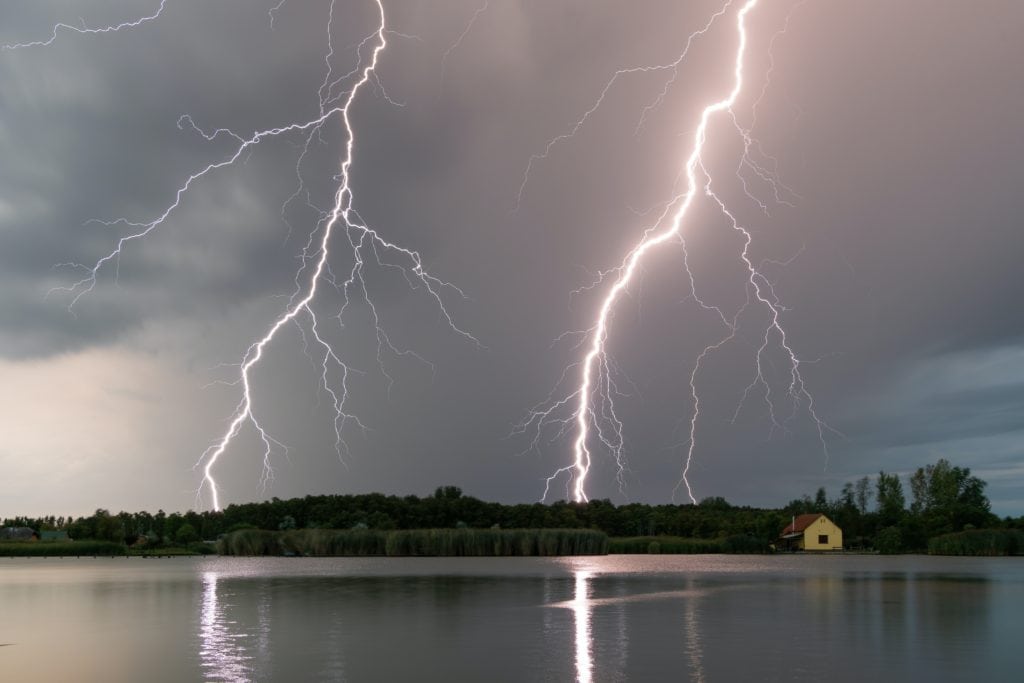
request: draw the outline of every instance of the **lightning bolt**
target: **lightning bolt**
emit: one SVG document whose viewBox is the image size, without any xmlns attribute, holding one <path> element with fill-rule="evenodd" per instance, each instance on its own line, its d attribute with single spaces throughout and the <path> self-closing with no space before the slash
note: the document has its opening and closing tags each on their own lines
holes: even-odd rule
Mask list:
<svg viewBox="0 0 1024 683">
<path fill-rule="evenodd" d="M 594 454 L 594 443 L 600 444 L 614 458 L 621 491 L 625 472 L 623 425 L 615 409 L 615 399 L 621 394 L 614 379 L 615 365 L 606 346 L 615 306 L 634 281 L 647 254 L 670 242 L 683 246 L 683 264 L 690 281 L 691 297 L 701 308 L 716 314 L 727 333 L 698 354 L 688 381 L 693 407 L 681 476 L 672 496 L 683 486 L 690 501 L 697 503 L 688 477 L 694 460 L 701 406 L 698 378 L 708 357 L 735 339 L 745 312 L 754 305 L 767 311 L 768 322 L 756 353 L 754 377 L 742 394 L 734 420 L 752 392 L 761 389 L 774 428 L 785 428 L 776 413 L 772 387 L 763 369 L 769 349 L 779 349 L 787 357 L 789 381 L 784 393 L 793 401 L 792 419 L 802 407 L 815 426 L 827 463 L 828 451 L 826 432 L 836 432 L 822 420 L 801 373 L 801 360 L 789 344 L 781 318 L 784 309 L 774 291 L 771 281 L 756 267 L 749 254 L 752 237 L 712 188 L 712 177 L 704 162 L 710 122 L 718 115 L 727 115 L 743 140 L 743 150 L 736 172 L 742 182 L 744 193 L 766 211 L 768 206 L 751 195 L 742 174 L 745 168 L 770 185 L 778 202 L 786 203 L 772 169 L 753 161 L 750 151 L 756 147 L 750 128 L 742 128 L 733 109 L 744 87 L 744 65 L 748 43 L 747 17 L 758 4 L 758 0 L 746 0 L 735 13 L 736 46 L 731 88 L 726 95 L 703 108 L 693 134 L 692 147 L 675 182 L 685 179 L 685 189 L 667 202 L 658 217 L 616 267 L 601 273 L 587 289 L 609 284 L 590 328 L 569 334 L 580 339 L 578 348 L 585 349 L 581 359 L 567 368 L 549 396 L 530 411 L 515 433 L 533 431 L 532 447 L 537 447 L 546 425 L 558 425 L 555 439 L 572 430 L 572 461 L 546 478 L 542 500 L 546 499 L 555 480 L 567 476 L 567 492 L 578 502 L 587 501 L 586 485 Z M 731 317 L 698 296 L 694 276 L 690 271 L 683 230 L 686 217 L 697 200 L 703 196 L 717 207 L 729 226 L 741 236 L 743 246 L 739 256 L 747 270 L 747 302 Z M 530 158 L 515 202 L 518 209 L 533 165 L 549 156 L 556 144 L 573 137 L 601 105 L 617 80 L 630 74 L 669 70 L 670 76 L 656 99 L 644 107 L 636 131 L 640 131 L 649 112 L 663 101 L 695 39 L 705 35 L 734 3 L 730 0 L 701 28 L 690 35 L 679 58 L 668 64 L 618 70 L 606 84 L 597 99 L 569 131 L 550 140 L 542 152 Z M 571 373 L 579 373 L 574 392 L 555 398 Z"/>
<path fill-rule="evenodd" d="M 355 152 L 355 131 L 351 118 L 351 108 L 368 84 L 393 105 L 376 72 L 389 35 L 410 36 L 389 30 L 382 0 L 374 0 L 380 17 L 376 29 L 357 45 L 357 66 L 345 74 L 334 74 L 333 59 L 335 52 L 331 31 L 336 3 L 331 0 L 327 24 L 328 48 L 325 58 L 327 71 L 318 93 L 319 109 L 317 117 L 259 131 L 247 136 L 222 128 L 204 132 L 188 114 L 179 118 L 177 127 L 194 131 L 209 141 L 225 135 L 237 143 L 230 155 L 191 174 L 178 188 L 171 203 L 155 218 L 146 222 L 133 222 L 122 218 L 98 223 L 129 228 L 112 249 L 91 265 L 70 264 L 85 273 L 78 281 L 48 291 L 69 297 L 68 310 L 96 287 L 101 271 L 113 266 L 116 281 L 118 263 L 127 245 L 142 239 L 164 225 L 192 187 L 203 178 L 237 162 L 266 140 L 291 135 L 305 135 L 305 143 L 295 165 L 298 187 L 282 208 L 282 216 L 292 201 L 306 195 L 308 207 L 315 209 L 305 191 L 302 165 L 313 141 L 319 138 L 326 123 L 338 119 L 344 132 L 345 142 L 331 209 L 317 212 L 321 216 L 303 248 L 295 278 L 295 289 L 282 313 L 267 327 L 265 333 L 249 345 L 241 358 L 235 380 L 221 383 L 240 387 L 240 398 L 223 433 L 200 456 L 194 467 L 202 471 L 196 502 L 207 489 L 213 510 L 221 509 L 219 488 L 213 470 L 245 427 L 251 427 L 263 444 L 263 488 L 273 479 L 271 460 L 274 451 L 288 448 L 269 433 L 256 414 L 252 374 L 283 329 L 291 325 L 298 327 L 307 356 L 318 364 L 320 389 L 327 393 L 334 411 L 335 448 L 340 459 L 347 448 L 342 434 L 349 423 L 367 429 L 360 419 L 346 410 L 349 374 L 353 372 L 322 332 L 322 321 L 312 306 L 322 288 L 330 285 L 344 300 L 335 318 L 340 326 L 355 294 L 367 305 L 376 330 L 378 364 L 390 387 L 392 379 L 383 365 L 386 353 L 423 359 L 412 351 L 401 349 L 391 342 L 368 290 L 364 272 L 368 264 L 399 271 L 413 289 L 421 288 L 436 305 L 442 318 L 453 332 L 482 349 L 479 339 L 457 325 L 446 305 L 444 293 L 450 290 L 465 298 L 464 291 L 426 270 L 419 253 L 389 240 L 365 223 L 355 208 L 350 176 Z M 105 33 L 135 27 L 158 18 L 164 7 L 163 1 L 155 14 L 140 19 L 101 29 L 81 29 L 58 23 L 50 40 L 14 45 L 9 48 L 50 45 L 62 28 L 80 33 Z M 340 236 L 353 262 L 347 274 L 339 278 L 330 266 L 332 248 Z M 271 26 L 276 13 L 283 8 L 283 1 L 270 10 Z M 384 258 L 385 253 L 401 259 Z"/>
<path fill-rule="evenodd" d="M 466 25 L 463 30 L 456 39 L 445 51 L 442 56 L 441 63 L 441 80 L 443 83 L 447 62 L 453 52 L 455 52 L 470 32 L 481 14 L 487 11 L 489 7 L 490 0 L 485 0 L 483 4 L 475 11 Z"/>
<path fill-rule="evenodd" d="M 69 32 L 85 35 L 114 33 L 129 29 L 135 28 L 144 24 L 158 19 L 164 11 L 166 0 L 160 0 L 159 5 L 152 14 L 133 20 L 110 25 L 98 28 L 89 28 L 84 25 L 80 27 L 64 23 L 55 24 L 48 39 L 28 42 L 2 45 L 1 50 L 11 50 L 35 47 L 47 47 L 56 42 L 60 33 Z"/>
</svg>

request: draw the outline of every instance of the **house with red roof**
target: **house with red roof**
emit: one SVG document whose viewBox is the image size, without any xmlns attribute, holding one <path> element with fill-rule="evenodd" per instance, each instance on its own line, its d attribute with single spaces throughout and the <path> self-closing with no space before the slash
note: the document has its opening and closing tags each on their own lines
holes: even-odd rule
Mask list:
<svg viewBox="0 0 1024 683">
<path fill-rule="evenodd" d="M 843 549 L 843 541 L 842 530 L 826 516 L 820 513 L 796 515 L 790 524 L 781 531 L 779 539 L 780 549 L 794 551 L 835 551 Z"/>
</svg>

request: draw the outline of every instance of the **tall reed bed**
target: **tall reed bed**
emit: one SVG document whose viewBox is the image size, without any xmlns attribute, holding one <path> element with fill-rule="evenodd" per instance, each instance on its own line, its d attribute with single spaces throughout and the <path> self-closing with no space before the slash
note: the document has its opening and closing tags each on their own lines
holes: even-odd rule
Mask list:
<svg viewBox="0 0 1024 683">
<path fill-rule="evenodd" d="M 609 553 L 616 554 L 756 554 L 769 552 L 768 545 L 764 541 L 751 536 L 737 535 L 722 538 L 710 539 L 687 538 L 672 536 L 648 536 L 611 538 L 609 544 Z"/>
<path fill-rule="evenodd" d="M 365 530 L 361 529 L 342 530 L 310 529 L 279 531 L 246 529 L 227 534 L 218 543 L 218 551 L 225 555 L 382 556 L 453 556 L 457 557 L 508 556 L 600 555 L 608 553 L 608 536 L 601 531 L 564 529 L 529 530 L 470 529 Z"/>
<path fill-rule="evenodd" d="M 977 529 L 943 535 L 931 538 L 928 543 L 928 553 L 932 555 L 990 556 L 1024 555 L 1024 531 L 1013 529 Z"/>
</svg>

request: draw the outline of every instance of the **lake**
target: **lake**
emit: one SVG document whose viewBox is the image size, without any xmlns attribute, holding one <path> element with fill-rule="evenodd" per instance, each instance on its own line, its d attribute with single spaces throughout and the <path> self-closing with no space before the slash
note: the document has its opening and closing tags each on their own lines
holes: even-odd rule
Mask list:
<svg viewBox="0 0 1024 683">
<path fill-rule="evenodd" d="M 1024 606 L 1024 559 L 903 556 L 615 556 L 580 558 L 336 558 L 0 559 L 0 681 L 690 681 L 933 681 L 1020 680 L 1024 661 L 1020 624 Z"/>
</svg>

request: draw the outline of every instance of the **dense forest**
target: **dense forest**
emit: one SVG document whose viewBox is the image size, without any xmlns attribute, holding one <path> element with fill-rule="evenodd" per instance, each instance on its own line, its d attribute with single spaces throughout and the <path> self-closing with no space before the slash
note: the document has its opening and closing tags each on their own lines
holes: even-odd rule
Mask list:
<svg viewBox="0 0 1024 683">
<path fill-rule="evenodd" d="M 586 529 L 602 531 L 614 539 L 664 537 L 658 546 L 671 553 L 669 538 L 711 541 L 729 539 L 732 548 L 767 549 L 794 515 L 821 511 L 843 528 L 846 549 L 876 550 L 887 553 L 927 551 L 966 554 L 979 543 L 992 554 L 1024 554 L 1024 517 L 1000 519 L 992 514 L 984 491 L 986 483 L 965 469 L 943 460 L 916 470 L 904 483 L 900 476 L 883 472 L 844 485 L 836 498 L 830 500 L 824 488 L 775 510 L 732 505 L 721 498 L 708 498 L 695 505 L 614 504 L 606 500 L 505 505 L 483 501 L 465 494 L 456 486 L 443 486 L 427 497 L 374 494 L 308 496 L 300 498 L 231 505 L 221 511 L 175 513 L 123 512 L 114 514 L 102 509 L 87 517 L 5 518 L 2 526 L 26 526 L 38 530 L 65 530 L 72 539 L 103 541 L 152 547 L 187 546 L 237 530 L 344 529 L 395 530 L 420 529 Z M 619 544 L 618 548 L 654 546 L 639 540 L 632 545 Z M 695 550 L 714 546 L 691 542 Z"/>
</svg>

